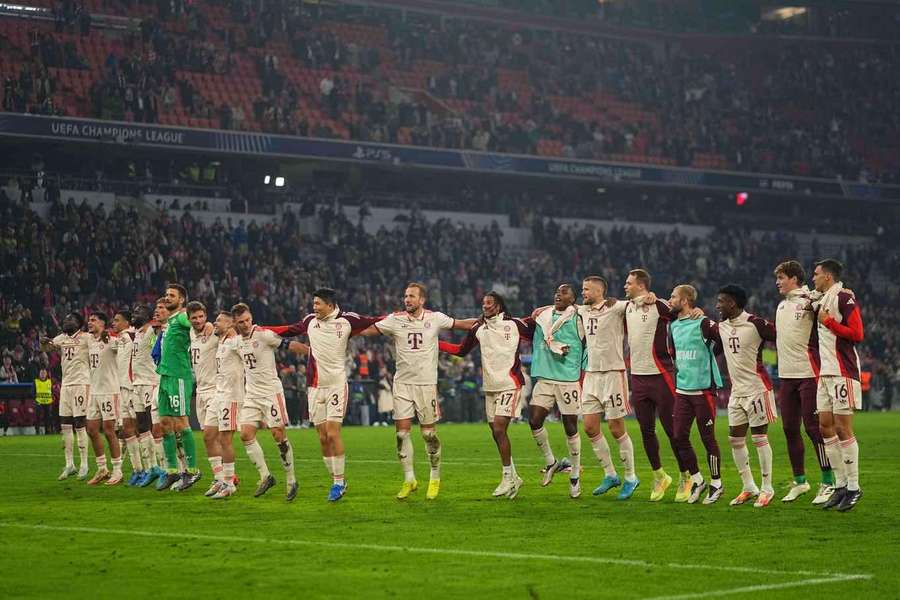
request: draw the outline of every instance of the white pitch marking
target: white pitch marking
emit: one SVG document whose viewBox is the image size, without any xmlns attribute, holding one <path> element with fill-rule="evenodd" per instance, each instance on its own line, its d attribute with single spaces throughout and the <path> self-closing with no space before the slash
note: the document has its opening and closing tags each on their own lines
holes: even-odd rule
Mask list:
<svg viewBox="0 0 900 600">
<path fill-rule="evenodd" d="M 838 578 L 851 579 L 871 579 L 870 575 L 777 570 L 721 565 L 666 563 L 654 563 L 638 559 L 622 559 L 601 557 L 522 553 L 444 548 L 333 542 L 292 539 L 274 539 L 255 537 L 223 536 L 219 535 L 87 527 L 12 523 L 0 523 L 0 527 L 7 527 L 36 530 L 139 536 L 153 538 L 187 539 L 222 542 L 253 543 L 352 549 L 366 549 L 376 551 L 393 551 L 411 553 L 523 560 L 556 561 L 617 565 L 679 570 L 706 570 L 774 575 L 807 576 L 817 576 L 830 581 Z"/>
<path fill-rule="evenodd" d="M 768 591 L 815 585 L 831 584 L 846 581 L 872 579 L 872 575 L 862 574 L 855 575 L 847 574 L 837 574 L 833 576 L 807 579 L 789 582 L 768 584 L 764 584 L 727 589 L 705 591 L 701 592 L 648 598 L 643 600 L 687 600 L 725 596 L 735 594 Z"/>
</svg>

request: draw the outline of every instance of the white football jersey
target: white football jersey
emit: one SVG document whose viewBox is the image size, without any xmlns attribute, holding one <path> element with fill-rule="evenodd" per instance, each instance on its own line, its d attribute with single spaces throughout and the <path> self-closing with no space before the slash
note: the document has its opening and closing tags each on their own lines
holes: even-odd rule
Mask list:
<svg viewBox="0 0 900 600">
<path fill-rule="evenodd" d="M 105 342 L 90 336 L 89 345 L 89 354 L 91 373 L 91 393 L 97 395 L 106 395 L 119 394 L 118 368 L 115 347 L 117 343 L 117 336 L 112 336 Z"/>
<path fill-rule="evenodd" d="M 280 344 L 283 338 L 272 332 L 254 325 L 248 337 L 240 336 L 240 352 L 244 364 L 245 386 L 245 397 L 249 398 L 264 397 L 274 397 L 281 388 L 275 357 L 275 350 Z"/>
<path fill-rule="evenodd" d="M 772 389 L 772 384 L 762 362 L 762 352 L 765 341 L 775 341 L 775 328 L 773 324 L 757 316 L 744 311 L 736 317 L 717 324 L 716 329 L 721 341 L 731 383 L 731 396 L 736 397 L 748 397 L 762 394 Z"/>
<path fill-rule="evenodd" d="M 84 331 L 78 331 L 72 336 L 62 333 L 53 338 L 52 343 L 59 348 L 62 372 L 62 386 L 75 385 L 89 385 L 91 380 L 89 361 L 89 341 L 92 336 Z"/>
<path fill-rule="evenodd" d="M 113 350 L 116 352 L 117 374 L 120 387 L 127 389 L 132 389 L 133 385 L 133 377 L 132 366 L 134 345 L 133 341 L 134 331 L 132 327 L 116 335 L 116 342 L 113 346 Z"/>
<path fill-rule="evenodd" d="M 818 376 L 819 368 L 819 358 L 818 339 L 815 314 L 808 296 L 809 291 L 805 286 L 789 293 L 778 305 L 775 321 L 777 334 L 777 354 L 779 378 L 784 379 L 814 378 Z"/>
<path fill-rule="evenodd" d="M 590 372 L 621 370 L 625 370 L 624 352 L 625 330 L 625 313 L 630 302 L 619 300 L 615 305 L 608 307 L 603 303 L 598 307 L 583 305 L 578 305 L 578 311 L 582 318 L 587 346 L 588 360 L 586 370 Z"/>
<path fill-rule="evenodd" d="M 159 380 L 159 376 L 156 372 L 156 366 L 152 358 L 151 353 L 156 340 L 156 334 L 152 327 L 147 326 L 145 331 L 136 330 L 133 342 L 132 369 L 132 381 L 133 385 L 147 386 L 154 386 L 158 384 Z"/>
<path fill-rule="evenodd" d="M 394 313 L 374 325 L 377 329 L 394 340 L 395 346 L 396 364 L 395 383 L 422 385 L 433 385 L 437 384 L 438 344 L 440 331 L 453 328 L 454 319 L 442 313 L 425 310 L 420 318 L 414 318 L 405 312 Z"/>
<path fill-rule="evenodd" d="M 244 365 L 240 351 L 240 336 L 234 336 L 223 340 L 217 337 L 218 343 L 215 355 L 216 378 L 216 393 L 220 394 L 230 402 L 242 402 L 244 395 Z"/>
<path fill-rule="evenodd" d="M 208 335 L 199 334 L 191 327 L 190 334 L 190 353 L 191 363 L 195 378 L 197 392 L 209 393 L 216 390 L 216 356 L 219 338 L 212 333 Z"/>
</svg>

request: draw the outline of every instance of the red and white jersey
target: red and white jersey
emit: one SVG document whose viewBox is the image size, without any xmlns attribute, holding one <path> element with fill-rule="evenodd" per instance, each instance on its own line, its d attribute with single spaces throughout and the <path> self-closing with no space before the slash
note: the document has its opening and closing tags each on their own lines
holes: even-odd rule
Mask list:
<svg viewBox="0 0 900 600">
<path fill-rule="evenodd" d="M 275 349 L 280 345 L 282 338 L 273 332 L 254 325 L 248 336 L 240 336 L 239 341 L 240 352 L 244 365 L 245 387 L 245 397 L 249 398 L 264 397 L 273 397 L 282 389 L 278 375 L 275 354 Z"/>
<path fill-rule="evenodd" d="M 192 327 L 190 331 L 190 355 L 192 368 L 195 378 L 197 392 L 208 393 L 214 392 L 216 388 L 216 354 L 218 346 L 218 337 L 211 333 L 209 335 L 199 334 Z"/>
<path fill-rule="evenodd" d="M 297 323 L 289 326 L 266 327 L 283 337 L 303 335 L 308 336 L 310 348 L 307 365 L 307 385 L 312 388 L 339 387 L 347 383 L 346 359 L 348 342 L 352 335 L 356 335 L 382 319 L 379 317 L 360 316 L 356 313 L 343 311 L 337 306 L 333 312 L 321 320 L 313 312 Z"/>
<path fill-rule="evenodd" d="M 117 343 L 117 336 L 112 336 L 105 342 L 90 335 L 89 346 L 89 361 L 91 372 L 91 393 L 97 395 L 111 395 L 120 393 L 120 387 L 118 377 L 118 368 L 115 347 Z"/>
<path fill-rule="evenodd" d="M 668 333 L 667 324 L 672 318 L 671 309 L 667 304 L 659 300 L 649 305 L 643 303 L 643 296 L 627 303 L 625 314 L 630 355 L 630 369 L 632 375 L 656 375 L 673 370 L 673 364 L 668 345 Z"/>
<path fill-rule="evenodd" d="M 624 351 L 625 327 L 625 314 L 630 303 L 626 301 L 617 301 L 615 305 L 608 307 L 604 304 L 592 306 L 584 305 L 578 305 L 578 311 L 582 318 L 587 346 L 587 371 L 594 372 L 625 370 Z"/>
<path fill-rule="evenodd" d="M 117 335 L 113 349 L 116 353 L 117 372 L 119 384 L 121 388 L 132 389 L 133 385 L 133 378 L 132 365 L 134 345 L 133 341 L 135 332 L 134 328 L 128 328 Z"/>
<path fill-rule="evenodd" d="M 62 333 L 53 338 L 52 343 L 59 348 L 62 372 L 62 386 L 77 385 L 89 385 L 91 379 L 89 363 L 89 341 L 91 335 L 83 331 L 78 331 L 72 336 Z"/>
<path fill-rule="evenodd" d="M 420 318 L 411 317 L 406 311 L 394 313 L 374 325 L 380 332 L 392 338 L 395 343 L 396 371 L 393 382 L 418 385 L 435 385 L 437 381 L 438 351 L 438 342 L 440 331 L 453 328 L 454 319 L 442 313 L 425 310 Z"/>
<path fill-rule="evenodd" d="M 132 384 L 138 386 L 154 386 L 158 384 L 159 380 L 159 376 L 156 372 L 156 366 L 152 358 L 151 354 L 156 338 L 156 334 L 151 326 L 147 325 L 144 330 L 137 330 L 133 339 L 132 370 Z"/>
<path fill-rule="evenodd" d="M 809 297 L 809 290 L 804 286 L 788 293 L 778 306 L 775 319 L 777 334 L 777 350 L 779 379 L 792 379 L 815 378 L 819 372 L 819 356 L 817 327 L 815 327 L 815 315 Z"/>
<path fill-rule="evenodd" d="M 775 324 L 744 311 L 737 317 L 715 324 L 714 334 L 718 333 L 718 340 L 721 344 L 725 358 L 731 385 L 731 395 L 737 397 L 747 397 L 762 394 L 772 389 L 772 384 L 762 362 L 762 352 L 765 341 L 776 341 Z"/>
<path fill-rule="evenodd" d="M 214 336 L 218 343 L 215 354 L 215 366 L 216 370 L 215 381 L 215 391 L 231 402 L 242 402 L 244 395 L 244 363 L 240 351 L 240 336 L 223 339 Z"/>
<path fill-rule="evenodd" d="M 846 377 L 859 381 L 861 368 L 855 345 L 863 340 L 864 334 L 860 308 L 856 298 L 847 292 L 842 291 L 842 287 L 829 290 L 822 299 L 817 310 L 827 309 L 831 316 L 824 324 L 818 322 L 819 351 L 821 362 L 820 375 Z"/>
<path fill-rule="evenodd" d="M 467 355 L 477 344 L 481 347 L 483 382 L 483 389 L 487 392 L 497 392 L 524 387 L 524 382 L 519 351 L 519 344 L 522 339 L 532 340 L 535 329 L 535 322 L 530 318 L 523 319 L 508 317 L 502 313 L 476 324 L 468 333 L 460 346 L 440 342 L 439 347 L 461 356 Z"/>
</svg>

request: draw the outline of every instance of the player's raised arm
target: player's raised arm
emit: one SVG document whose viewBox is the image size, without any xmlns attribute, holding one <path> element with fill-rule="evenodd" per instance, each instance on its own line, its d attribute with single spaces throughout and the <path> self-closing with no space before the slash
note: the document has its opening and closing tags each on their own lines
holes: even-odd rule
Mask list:
<svg viewBox="0 0 900 600">
<path fill-rule="evenodd" d="M 465 320 L 454 319 L 451 329 L 458 330 L 468 331 L 472 330 L 478 322 L 478 319 L 463 319 Z"/>
<path fill-rule="evenodd" d="M 459 356 L 465 356 L 472 351 L 479 342 L 475 334 L 477 330 L 477 326 L 467 331 L 468 332 L 462 343 L 456 344 L 444 341 L 439 341 L 439 351 Z"/>
</svg>

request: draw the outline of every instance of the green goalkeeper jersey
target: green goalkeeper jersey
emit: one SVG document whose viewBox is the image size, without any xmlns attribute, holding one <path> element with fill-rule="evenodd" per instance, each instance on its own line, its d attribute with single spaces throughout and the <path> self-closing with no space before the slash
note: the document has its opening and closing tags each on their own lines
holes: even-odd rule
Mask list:
<svg viewBox="0 0 900 600">
<path fill-rule="evenodd" d="M 193 380 L 193 373 L 190 358 L 190 331 L 192 327 L 186 313 L 182 311 L 173 315 L 168 319 L 166 328 L 163 334 L 160 362 L 157 367 L 157 374 L 183 379 Z"/>
</svg>

